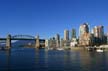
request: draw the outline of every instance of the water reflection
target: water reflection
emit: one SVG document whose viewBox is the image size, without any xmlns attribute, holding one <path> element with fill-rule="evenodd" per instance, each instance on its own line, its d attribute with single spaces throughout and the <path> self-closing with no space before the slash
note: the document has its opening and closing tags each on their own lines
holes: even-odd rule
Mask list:
<svg viewBox="0 0 108 71">
<path fill-rule="evenodd" d="M 73 70 L 71 71 L 77 71 L 78 70 L 80 66 L 79 61 L 79 52 L 66 51 L 65 50 L 64 57 L 64 66 L 65 70 L 69 70 L 67 71 L 71 70 L 69 71 Z"/>
<path fill-rule="evenodd" d="M 48 58 L 48 55 L 46 51 L 44 50 L 35 49 L 35 69 L 41 71 L 46 70 L 48 67 L 48 62 L 47 64 L 48 60 L 47 62 Z"/>
<path fill-rule="evenodd" d="M 65 51 L 51 50 L 43 50 L 45 49 L 40 50 L 32 48 L 12 48 L 11 50 L 7 51 L 0 51 L 0 71 L 17 71 L 15 70 L 20 71 L 20 70 L 33 71 L 106 71 L 108 70 L 107 66 L 108 68 L 108 52 L 100 53 L 95 52 L 79 51 L 63 50 Z"/>
<path fill-rule="evenodd" d="M 106 60 L 107 62 L 105 54 L 107 53 L 102 53 L 92 52 L 88 52 L 84 53 L 86 52 L 81 52 L 80 57 L 81 57 L 80 60 L 82 62 L 80 62 L 82 70 L 85 71 L 104 71 L 108 70 L 107 65 L 108 67 L 108 62 L 106 65 Z"/>
<path fill-rule="evenodd" d="M 9 49 L 8 51 L 0 51 L 0 71 L 6 70 L 10 70 L 10 59 L 11 55 L 10 57 L 11 53 Z"/>
</svg>

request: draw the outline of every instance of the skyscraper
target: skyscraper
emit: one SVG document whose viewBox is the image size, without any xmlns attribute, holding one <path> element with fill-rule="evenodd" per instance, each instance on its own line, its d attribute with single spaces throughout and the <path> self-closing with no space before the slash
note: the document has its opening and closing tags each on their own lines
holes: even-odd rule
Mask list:
<svg viewBox="0 0 108 71">
<path fill-rule="evenodd" d="M 69 30 L 64 30 L 64 40 L 67 41 L 69 40 Z"/>
<path fill-rule="evenodd" d="M 56 34 L 55 38 L 56 40 L 60 40 L 60 35 L 58 34 Z"/>
<path fill-rule="evenodd" d="M 71 35 L 71 39 L 76 38 L 76 30 L 74 29 L 72 29 Z"/>
<path fill-rule="evenodd" d="M 108 43 L 108 34 L 107 36 L 107 45 Z"/>
<path fill-rule="evenodd" d="M 93 28 L 93 32 L 95 39 L 95 44 L 101 45 L 99 44 L 101 44 L 105 41 L 104 38 L 104 27 L 102 26 L 96 26 Z"/>
<path fill-rule="evenodd" d="M 95 37 L 102 38 L 104 35 L 104 27 L 102 26 L 95 26 L 93 30 L 93 33 Z"/>
<path fill-rule="evenodd" d="M 85 33 L 89 33 L 89 30 L 88 23 L 85 23 L 81 25 L 79 29 L 79 36 L 83 35 Z"/>
<path fill-rule="evenodd" d="M 92 42 L 91 35 L 89 32 L 89 30 L 88 23 L 85 23 L 81 25 L 79 29 L 79 42 L 80 46 L 87 46 L 91 45 L 91 40 Z"/>
<path fill-rule="evenodd" d="M 56 47 L 60 47 L 60 35 L 58 34 L 57 33 L 55 37 L 56 41 Z"/>
</svg>

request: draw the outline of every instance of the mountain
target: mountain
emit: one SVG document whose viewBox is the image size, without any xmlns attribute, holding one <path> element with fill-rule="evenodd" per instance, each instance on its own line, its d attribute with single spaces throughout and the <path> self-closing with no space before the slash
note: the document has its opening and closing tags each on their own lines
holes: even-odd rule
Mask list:
<svg viewBox="0 0 108 71">
<path fill-rule="evenodd" d="M 32 45 L 30 44 L 34 45 L 35 43 L 35 41 L 31 40 L 19 40 L 17 41 L 13 43 L 12 42 L 12 47 L 19 46 Z"/>
</svg>

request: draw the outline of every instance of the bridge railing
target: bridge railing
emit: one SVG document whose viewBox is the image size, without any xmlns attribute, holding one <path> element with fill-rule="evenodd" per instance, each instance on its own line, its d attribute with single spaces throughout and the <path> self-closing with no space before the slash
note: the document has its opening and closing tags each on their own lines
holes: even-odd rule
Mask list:
<svg viewBox="0 0 108 71">
<path fill-rule="evenodd" d="M 14 38 L 18 39 L 22 39 L 20 38 L 27 39 L 35 39 L 35 37 L 34 36 L 26 35 L 15 35 L 10 37 L 12 38 L 10 39 L 16 39 Z"/>
</svg>

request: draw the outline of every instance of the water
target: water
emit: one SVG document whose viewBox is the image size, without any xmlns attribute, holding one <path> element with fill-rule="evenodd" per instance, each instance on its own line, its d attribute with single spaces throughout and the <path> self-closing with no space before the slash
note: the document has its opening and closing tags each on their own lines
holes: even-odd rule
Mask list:
<svg viewBox="0 0 108 71">
<path fill-rule="evenodd" d="M 41 49 L 42 50 L 37 50 L 33 48 L 13 48 L 9 51 L 4 51 L 0 50 L 0 71 L 108 71 L 108 52 L 99 53 L 95 52 L 78 51 L 66 50 L 61 51 L 55 50 L 49 50 L 49 51 Z"/>
</svg>

